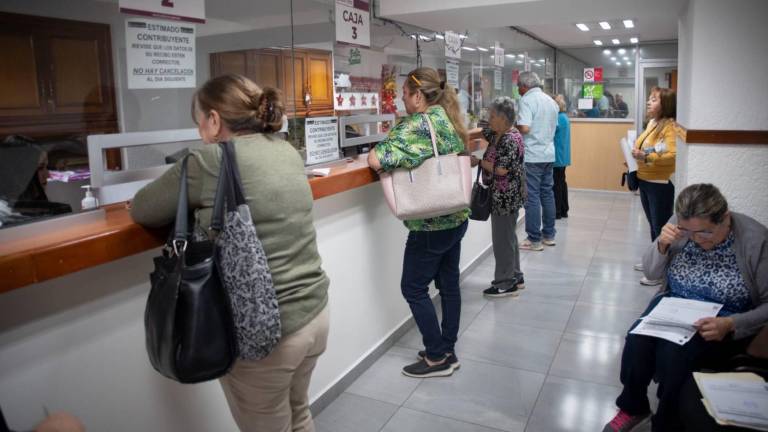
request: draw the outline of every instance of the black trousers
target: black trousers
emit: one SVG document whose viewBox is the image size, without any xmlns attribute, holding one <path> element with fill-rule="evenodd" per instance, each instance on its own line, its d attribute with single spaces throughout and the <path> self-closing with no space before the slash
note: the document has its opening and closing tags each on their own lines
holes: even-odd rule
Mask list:
<svg viewBox="0 0 768 432">
<path fill-rule="evenodd" d="M 641 202 L 646 216 L 650 226 L 651 241 L 655 240 L 661 232 L 662 227 L 666 224 L 673 214 L 674 198 L 674 186 L 671 181 L 665 184 L 655 183 L 642 180 L 639 180 L 639 187 L 641 198 Z"/>
<path fill-rule="evenodd" d="M 553 167 L 553 176 L 554 184 L 553 189 L 555 201 L 556 218 L 568 217 L 569 206 L 568 201 L 568 190 L 565 173 L 566 167 Z"/>
<path fill-rule="evenodd" d="M 651 380 L 655 378 L 658 382 L 657 396 L 659 400 L 658 408 L 652 418 L 652 431 L 657 432 L 678 432 L 684 430 L 680 414 L 680 396 L 683 386 L 693 372 L 702 368 L 716 368 L 734 355 L 745 352 L 751 337 L 735 341 L 728 337 L 719 342 L 705 341 L 698 333 L 683 346 L 658 338 L 628 333 L 622 355 L 620 378 L 624 388 L 616 401 L 617 406 L 631 415 L 651 413 L 647 392 Z M 643 316 L 647 315 L 663 297 L 659 295 L 651 301 Z M 638 319 L 632 328 L 639 324 Z"/>
</svg>

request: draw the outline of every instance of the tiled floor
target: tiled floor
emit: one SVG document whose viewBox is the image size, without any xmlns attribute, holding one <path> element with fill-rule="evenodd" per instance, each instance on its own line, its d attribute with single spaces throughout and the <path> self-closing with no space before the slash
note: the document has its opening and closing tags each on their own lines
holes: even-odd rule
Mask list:
<svg viewBox="0 0 768 432">
<path fill-rule="evenodd" d="M 638 284 L 641 274 L 632 268 L 648 244 L 648 229 L 638 197 L 633 195 L 572 191 L 570 195 L 570 217 L 557 222 L 557 245 L 542 252 L 522 252 L 522 265 L 527 286 L 517 298 L 486 300 L 481 292 L 493 277 L 494 260 L 492 256 L 478 266 L 462 282 L 463 305 L 457 353 L 462 365 L 451 377 L 419 380 L 403 376 L 400 371 L 403 366 L 416 360 L 416 351 L 422 348 L 421 337 L 414 327 L 315 419 L 318 432 L 357 432 L 376 431 L 397 432 L 600 431 L 603 425 L 615 412 L 614 401 L 619 392 L 619 365 L 624 336 L 629 326 L 645 307 L 656 290 Z"/>
</svg>

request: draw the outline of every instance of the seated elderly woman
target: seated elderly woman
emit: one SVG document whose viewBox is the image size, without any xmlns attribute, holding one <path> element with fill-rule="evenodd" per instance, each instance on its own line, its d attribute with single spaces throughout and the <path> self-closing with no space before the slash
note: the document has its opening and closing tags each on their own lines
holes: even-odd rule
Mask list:
<svg viewBox="0 0 768 432">
<path fill-rule="evenodd" d="M 644 316 L 665 296 L 719 303 L 723 305 L 717 317 L 701 319 L 696 323 L 699 332 L 683 346 L 655 337 L 632 334 L 627 335 L 622 357 L 620 377 L 623 389 L 616 402 L 620 412 L 604 427 L 603 432 L 630 431 L 651 416 L 653 432 L 685 430 L 679 419 L 679 397 L 681 388 L 694 370 L 744 351 L 750 340 L 768 321 L 768 228 L 748 216 L 730 211 L 724 197 L 714 185 L 697 183 L 684 189 L 676 200 L 675 213 L 646 253 L 643 260 L 645 277 L 655 279 L 663 279 L 662 290 L 649 305 Z M 658 380 L 658 408 L 652 418 L 646 390 L 653 378 Z"/>
</svg>

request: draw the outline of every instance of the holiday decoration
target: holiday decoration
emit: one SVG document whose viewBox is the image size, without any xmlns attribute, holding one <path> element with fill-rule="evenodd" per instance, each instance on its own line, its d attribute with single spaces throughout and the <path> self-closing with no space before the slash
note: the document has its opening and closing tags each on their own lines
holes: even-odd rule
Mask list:
<svg viewBox="0 0 768 432">
<path fill-rule="evenodd" d="M 398 65 L 382 65 L 382 85 L 380 93 L 381 109 L 381 114 L 393 114 L 397 112 L 397 109 L 395 103 L 397 83 L 396 82 L 396 78 L 398 70 Z M 392 125 L 387 122 L 382 122 L 382 132 L 387 132 Z M 375 100 L 371 102 L 375 105 Z"/>
</svg>

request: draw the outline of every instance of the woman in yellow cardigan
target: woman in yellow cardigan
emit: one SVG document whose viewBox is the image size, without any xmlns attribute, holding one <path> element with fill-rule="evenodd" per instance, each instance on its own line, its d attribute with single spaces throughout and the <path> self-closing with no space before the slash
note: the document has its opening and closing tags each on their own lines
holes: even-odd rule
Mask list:
<svg viewBox="0 0 768 432">
<path fill-rule="evenodd" d="M 654 87 L 651 91 L 647 104 L 647 114 L 650 120 L 644 132 L 638 137 L 632 152 L 633 156 L 638 162 L 638 169 L 637 173 L 642 205 L 650 226 L 651 241 L 655 240 L 660 233 L 662 228 L 673 214 L 674 194 L 674 187 L 671 178 L 675 171 L 676 147 L 676 94 L 672 89 Z M 661 281 L 649 280 L 644 276 L 639 283 L 650 286 L 658 285 Z M 642 265 L 636 265 L 634 269 L 642 271 Z"/>
</svg>

